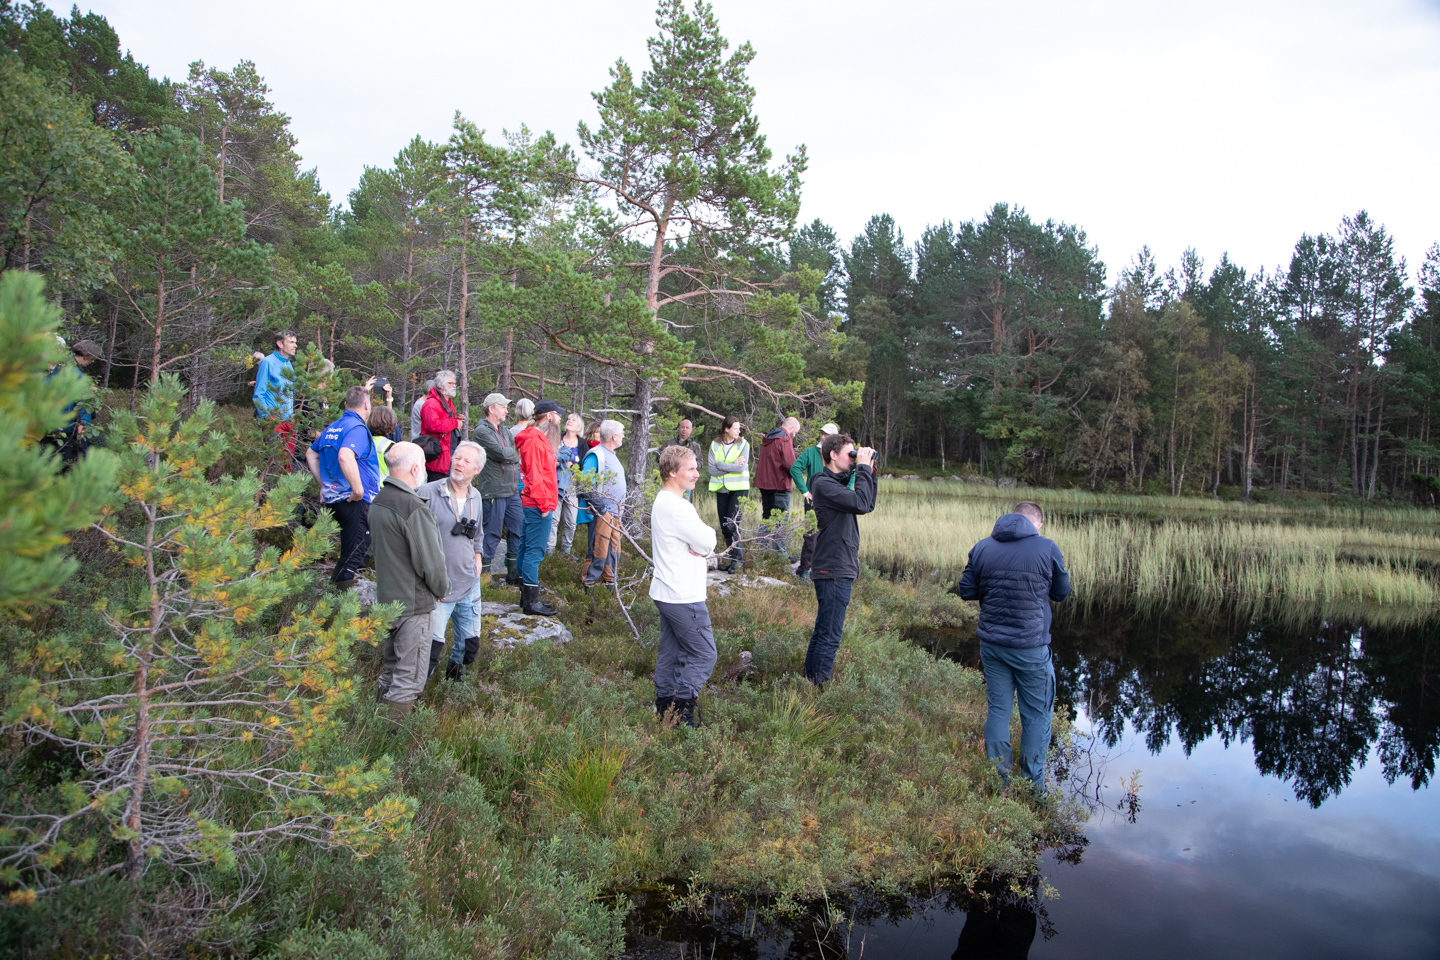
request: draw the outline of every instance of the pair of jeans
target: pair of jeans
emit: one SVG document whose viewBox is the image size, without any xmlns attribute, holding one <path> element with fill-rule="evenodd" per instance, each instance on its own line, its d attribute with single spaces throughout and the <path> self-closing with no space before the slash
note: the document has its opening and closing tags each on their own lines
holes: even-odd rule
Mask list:
<svg viewBox="0 0 1440 960">
<path fill-rule="evenodd" d="M 1019 775 L 1031 780 L 1037 794 L 1043 794 L 1045 769 L 1051 735 L 1051 728 L 1056 682 L 1050 646 L 1017 649 L 981 640 L 980 647 L 989 710 L 983 731 L 987 755 L 995 761 L 1003 780 L 1008 783 L 1012 767 L 1011 722 L 1012 705 L 1018 700 L 1022 734 L 1017 768 Z"/>
<path fill-rule="evenodd" d="M 368 511 L 369 503 L 363 500 L 355 501 L 341 500 L 324 505 L 335 516 L 340 528 L 340 542 L 339 555 L 332 577 L 332 583 L 341 583 L 354 579 L 366 556 L 370 543 L 370 532 L 368 526 Z"/>
<path fill-rule="evenodd" d="M 768 521 L 772 512 L 778 512 L 781 516 L 781 525 L 787 520 L 790 506 L 791 491 L 769 490 L 761 489 L 762 521 Z M 787 541 L 787 534 L 778 530 L 770 535 L 769 540 L 770 548 L 789 558 Z"/>
<path fill-rule="evenodd" d="M 453 622 L 454 628 L 454 644 L 449 658 L 451 662 L 468 664 L 473 662 L 478 654 L 481 622 L 481 582 L 479 578 L 467 595 L 452 603 L 437 602 L 435 610 L 431 613 L 431 642 L 444 644 L 446 625 Z"/>
<path fill-rule="evenodd" d="M 743 561 L 744 545 L 731 546 L 741 539 L 740 528 L 740 518 L 743 501 L 748 497 L 748 491 L 722 490 L 715 491 L 717 510 L 723 537 L 727 546 L 725 555 L 737 562 Z"/>
<path fill-rule="evenodd" d="M 571 553 L 577 526 L 578 504 L 578 496 L 573 487 L 560 495 L 555 520 L 551 527 L 546 550 L 547 555 L 554 550 L 558 542 L 561 552 Z"/>
<path fill-rule="evenodd" d="M 551 527 L 554 519 L 555 511 L 542 511 L 537 507 L 523 507 L 523 531 L 519 565 L 519 572 L 523 583 L 534 586 L 539 585 L 539 565 L 543 558 Z"/>
<path fill-rule="evenodd" d="M 694 699 L 712 674 L 718 657 L 710 616 L 705 602 L 672 603 L 655 600 L 660 616 L 660 635 L 654 681 L 657 698 L 668 697 Z"/>
<path fill-rule="evenodd" d="M 816 685 L 822 685 L 830 679 L 834 662 L 841 640 L 845 618 L 852 591 L 853 578 L 813 580 L 817 601 L 817 613 L 804 664 L 804 676 Z"/>
<path fill-rule="evenodd" d="M 521 551 L 523 520 L 523 508 L 518 494 L 508 497 L 482 499 L 484 539 L 482 545 L 482 558 L 487 566 L 494 557 L 503 529 L 507 540 L 507 557 L 512 556 L 518 557 Z"/>
</svg>

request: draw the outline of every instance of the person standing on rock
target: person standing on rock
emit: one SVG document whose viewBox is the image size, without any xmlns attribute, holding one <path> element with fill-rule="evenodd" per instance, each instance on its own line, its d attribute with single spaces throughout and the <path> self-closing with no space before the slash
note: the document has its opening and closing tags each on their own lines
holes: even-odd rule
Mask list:
<svg viewBox="0 0 1440 960">
<path fill-rule="evenodd" d="M 403 442 L 392 445 L 386 457 L 389 474 L 373 503 L 370 516 L 375 552 L 377 603 L 400 603 L 400 615 L 393 623 L 383 651 L 384 668 L 378 683 L 378 699 L 388 706 L 397 727 L 412 710 L 425 685 L 431 633 L 431 615 L 438 599 L 450 594 L 445 554 L 435 516 L 415 491 L 425 482 L 425 455 L 414 443 Z"/>
<path fill-rule="evenodd" d="M 744 425 L 735 416 L 728 416 L 723 419 L 719 437 L 710 444 L 708 462 L 709 490 L 715 494 L 717 511 L 727 548 L 723 556 L 725 561 L 719 568 L 725 571 L 738 570 L 743 563 L 744 547 L 736 542 L 740 540 L 740 520 L 742 505 L 750 488 L 749 466 L 750 452 L 749 442 L 740 438 Z"/>
<path fill-rule="evenodd" d="M 677 721 L 692 727 L 699 726 L 698 695 L 713 671 L 718 656 L 706 600 L 707 557 L 716 549 L 717 532 L 702 521 L 684 495 L 692 491 L 700 475 L 696 455 L 684 445 L 669 445 L 660 452 L 659 469 L 662 486 L 655 496 L 651 519 L 651 542 L 654 572 L 649 593 L 660 614 L 660 633 L 655 674 L 656 710 L 662 721 L 672 709 Z"/>
<path fill-rule="evenodd" d="M 814 478 L 823 472 L 825 468 L 820 449 L 820 440 L 815 445 L 808 448 L 797 457 L 789 470 L 795 489 L 802 495 L 804 512 L 808 514 L 813 511 L 810 485 Z M 818 529 L 804 533 L 801 554 L 795 575 L 809 580 Z M 824 437 L 837 434 L 839 428 L 833 423 L 827 423 L 820 428 L 822 442 Z"/>
<path fill-rule="evenodd" d="M 327 426 L 306 451 L 307 467 L 320 485 L 322 504 L 331 511 L 340 526 L 340 549 L 331 582 L 340 589 L 348 589 L 354 585 L 356 574 L 365 559 L 370 542 L 368 508 L 380 490 L 379 454 L 366 421 L 371 412 L 370 393 L 365 386 L 355 386 L 346 391 L 342 416 Z"/>
<path fill-rule="evenodd" d="M 813 480 L 810 487 L 813 508 L 817 516 L 818 530 L 811 574 L 817 598 L 817 614 L 804 665 L 804 676 L 822 690 L 830 678 L 842 635 L 844 622 L 854 580 L 859 574 L 859 547 L 858 516 L 874 511 L 878 489 L 873 467 L 875 450 L 867 447 L 856 449 L 851 438 L 843 433 L 825 436 L 820 446 L 826 470 Z"/>
<path fill-rule="evenodd" d="M 1051 601 L 1064 602 L 1072 589 L 1059 546 L 1038 533 L 1045 523 L 1041 506 L 1025 500 L 997 520 L 990 537 L 978 542 L 971 550 L 956 590 L 962 599 L 980 602 L 978 634 L 989 709 L 984 729 L 986 753 L 996 764 L 1004 783 L 1009 784 L 1013 758 L 1010 733 L 1011 710 L 1017 696 L 1022 729 L 1018 773 L 1031 781 L 1036 796 L 1045 793 L 1045 769 L 1049 746 L 1056 685 L 1050 647 Z"/>
<path fill-rule="evenodd" d="M 591 560 L 582 578 L 582 584 L 587 590 L 598 582 L 613 584 L 616 580 L 621 550 L 620 509 L 627 495 L 625 468 L 615 453 L 624 441 L 624 426 L 618 421 L 606 419 L 598 427 L 599 443 L 586 454 L 581 469 L 589 480 L 592 488 L 582 495 L 593 518 L 591 522 Z"/>
<path fill-rule="evenodd" d="M 481 579 L 483 575 L 483 537 L 481 496 L 471 483 L 485 465 L 485 451 L 473 441 L 462 441 L 452 456 L 448 478 L 423 484 L 416 492 L 435 517 L 445 555 L 449 592 L 438 600 L 430 619 L 430 646 L 428 675 L 433 674 L 444 648 L 446 625 L 454 624 L 454 642 L 446 673 L 447 680 L 462 681 L 464 667 L 474 662 L 478 654 L 481 632 Z"/>
<path fill-rule="evenodd" d="M 521 497 L 524 514 L 520 564 L 522 609 L 525 613 L 543 616 L 555 616 L 558 611 L 541 597 L 539 569 L 559 505 L 558 480 L 556 470 L 556 454 L 562 434 L 560 425 L 566 411 L 552 400 L 542 399 L 534 404 L 531 423 L 515 437 L 515 445 L 521 461 L 521 472 L 524 483 Z"/>
<path fill-rule="evenodd" d="M 762 521 L 768 521 L 773 511 L 781 514 L 780 525 L 782 529 L 789 510 L 792 485 L 791 468 L 796 458 L 793 446 L 793 439 L 800 429 L 799 420 L 790 416 L 765 436 L 762 441 L 754 483 L 761 492 Z M 785 532 L 778 532 L 773 535 L 774 548 L 789 561 Z"/>
<path fill-rule="evenodd" d="M 479 487 L 483 501 L 485 534 L 483 552 L 486 568 L 490 566 L 503 531 L 507 541 L 507 552 L 505 558 L 507 584 L 520 584 L 519 561 L 523 523 L 523 509 L 519 494 L 519 471 L 520 461 L 513 438 L 503 424 L 508 412 L 509 400 L 502 394 L 496 392 L 485 396 L 483 403 L 486 414 L 473 431 L 472 438 L 486 451 L 487 459 L 480 476 Z"/>
</svg>

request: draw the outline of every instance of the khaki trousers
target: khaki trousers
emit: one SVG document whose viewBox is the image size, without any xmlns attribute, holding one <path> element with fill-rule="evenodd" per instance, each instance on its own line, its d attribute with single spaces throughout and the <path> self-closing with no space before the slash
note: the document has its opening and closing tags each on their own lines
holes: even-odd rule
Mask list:
<svg viewBox="0 0 1440 960">
<path fill-rule="evenodd" d="M 379 692 L 383 700 L 392 703 L 412 703 L 422 694 L 427 680 L 431 633 L 431 613 L 399 618 L 395 621 L 385 643 L 383 654 L 384 669 L 378 681 Z"/>
</svg>

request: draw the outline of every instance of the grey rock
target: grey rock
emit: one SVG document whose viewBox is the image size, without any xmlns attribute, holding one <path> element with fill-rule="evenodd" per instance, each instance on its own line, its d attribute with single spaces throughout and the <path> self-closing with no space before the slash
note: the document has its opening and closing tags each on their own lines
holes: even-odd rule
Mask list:
<svg viewBox="0 0 1440 960">
<path fill-rule="evenodd" d="M 918 481 L 920 478 L 920 476 L 911 474 L 913 475 L 905 475 L 898 478 L 902 481 Z"/>
<path fill-rule="evenodd" d="M 556 644 L 569 643 L 575 638 L 559 619 L 524 614 L 517 605 L 498 603 L 482 603 L 482 630 L 496 647 L 502 649 L 512 649 L 517 646 L 527 646 L 539 640 L 548 640 Z"/>
<path fill-rule="evenodd" d="M 1012 477 L 999 477 L 996 481 L 996 485 L 1001 488 L 1009 489 L 1018 487 L 1018 482 L 1016 478 Z"/>
<path fill-rule="evenodd" d="M 718 597 L 729 597 L 736 587 L 772 588 L 777 587 L 789 588 L 796 585 L 778 579 L 764 576 L 726 573 L 712 570 L 707 573 L 707 588 L 713 587 Z"/>
</svg>

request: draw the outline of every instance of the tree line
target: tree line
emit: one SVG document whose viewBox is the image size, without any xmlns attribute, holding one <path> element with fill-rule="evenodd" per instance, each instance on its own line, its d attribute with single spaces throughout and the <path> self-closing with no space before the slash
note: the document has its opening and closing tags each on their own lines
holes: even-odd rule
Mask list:
<svg viewBox="0 0 1440 960">
<path fill-rule="evenodd" d="M 1170 494 L 1318 491 L 1358 496 L 1435 495 L 1440 481 L 1431 425 L 1437 399 L 1434 330 L 1440 298 L 1440 248 L 1432 247 L 1413 287 L 1388 232 L 1362 210 L 1329 234 L 1300 237 L 1287 269 L 1249 271 L 1224 257 L 1209 270 L 1193 250 L 1163 273 L 1147 247 L 1113 281 L 1083 230 L 1001 203 L 972 223 L 939 222 L 910 244 L 889 215 L 874 216 L 847 248 L 825 222 L 799 223 L 804 147 L 777 162 L 753 111 L 749 44 L 730 49 L 709 6 L 662 0 L 643 73 L 618 60 L 574 146 L 525 128 L 492 137 L 457 112 L 447 141 L 411 140 L 388 165 L 368 167 L 342 206 L 325 193 L 253 62 L 225 70 L 196 61 L 183 82 L 152 78 L 101 16 L 0 2 L 0 257 L 5 269 L 44 272 L 72 333 L 104 343 L 103 386 L 136 391 L 175 371 L 199 400 L 243 402 L 253 350 L 269 351 L 268 331 L 292 327 L 345 371 L 388 375 L 407 404 L 438 366 L 458 371 L 462 413 L 485 392 L 556 397 L 571 408 L 631 420 L 631 470 L 683 416 L 704 430 L 731 412 L 762 430 L 782 414 L 838 420 L 888 457 L 937 461 L 941 470 Z"/>
</svg>

